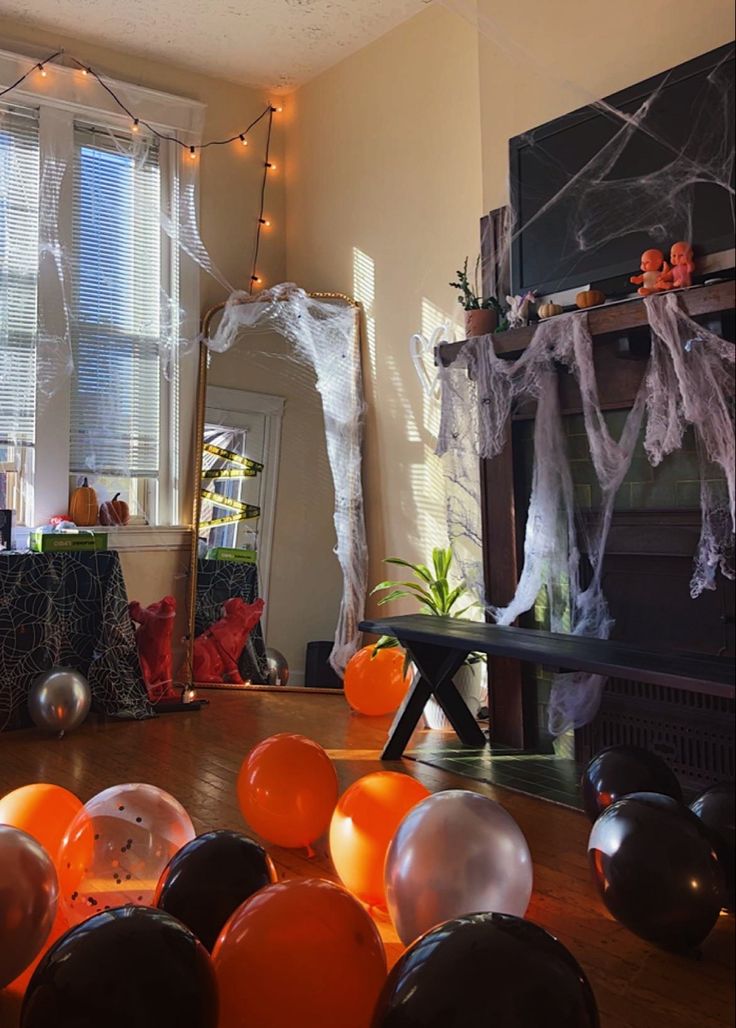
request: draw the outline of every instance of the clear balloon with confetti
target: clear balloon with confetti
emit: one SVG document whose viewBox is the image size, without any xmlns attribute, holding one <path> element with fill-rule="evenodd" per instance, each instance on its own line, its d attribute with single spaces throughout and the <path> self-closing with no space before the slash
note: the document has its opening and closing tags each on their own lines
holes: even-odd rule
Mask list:
<svg viewBox="0 0 736 1028">
<path fill-rule="evenodd" d="M 174 797 L 153 785 L 133 783 L 110 787 L 93 797 L 79 812 L 68 829 L 59 853 L 60 900 L 68 921 L 72 925 L 82 922 L 95 913 L 127 904 L 151 905 L 158 880 L 164 868 L 177 851 L 196 836 L 194 827 L 185 809 Z"/>
</svg>

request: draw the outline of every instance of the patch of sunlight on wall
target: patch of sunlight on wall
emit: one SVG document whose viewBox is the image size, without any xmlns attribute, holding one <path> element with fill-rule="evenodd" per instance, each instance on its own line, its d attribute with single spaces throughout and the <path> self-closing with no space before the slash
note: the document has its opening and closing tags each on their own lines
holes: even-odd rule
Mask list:
<svg viewBox="0 0 736 1028">
<path fill-rule="evenodd" d="M 429 560 L 433 546 L 447 546 L 447 537 L 445 511 L 444 484 L 438 459 L 433 453 L 431 448 L 425 444 L 422 463 L 412 465 L 409 478 L 411 490 L 416 510 L 415 522 L 416 528 L 416 539 L 422 560 Z"/>
<path fill-rule="evenodd" d="M 391 390 L 389 394 L 382 396 L 382 404 L 386 404 L 392 423 L 397 424 L 404 440 L 413 443 L 420 443 L 422 439 L 415 414 L 406 390 L 406 384 L 400 371 L 394 354 L 387 353 L 384 362 L 384 368 L 389 380 Z M 412 389 L 415 384 L 411 382 Z"/>
<path fill-rule="evenodd" d="M 372 381 L 376 379 L 377 366 L 376 343 L 376 331 L 374 311 L 375 291 L 375 261 L 357 247 L 353 247 L 353 297 L 363 305 L 365 321 L 365 330 L 370 372 Z"/>
</svg>

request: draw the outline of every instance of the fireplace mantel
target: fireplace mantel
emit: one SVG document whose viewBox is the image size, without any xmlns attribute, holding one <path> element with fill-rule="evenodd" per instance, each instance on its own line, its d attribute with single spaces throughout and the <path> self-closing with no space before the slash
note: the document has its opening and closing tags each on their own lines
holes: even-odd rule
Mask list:
<svg viewBox="0 0 736 1028">
<path fill-rule="evenodd" d="M 572 312 L 571 317 L 588 317 L 588 327 L 593 338 L 607 336 L 623 336 L 635 330 L 648 327 L 648 319 L 643 297 L 636 296 L 628 299 L 577 312 Z M 676 292 L 685 311 L 692 317 L 697 319 L 732 311 L 736 305 L 736 281 L 732 280 L 693 287 Z M 525 327 L 494 333 L 492 337 L 495 352 L 501 356 L 516 356 L 528 347 L 537 325 L 533 324 Z M 468 340 L 452 343 L 442 343 L 436 348 L 435 362 L 446 366 L 454 362 Z"/>
</svg>

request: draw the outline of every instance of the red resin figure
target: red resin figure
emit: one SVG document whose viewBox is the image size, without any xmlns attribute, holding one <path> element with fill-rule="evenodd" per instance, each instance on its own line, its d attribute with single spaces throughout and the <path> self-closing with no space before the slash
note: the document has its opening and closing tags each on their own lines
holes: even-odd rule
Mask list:
<svg viewBox="0 0 736 1028">
<path fill-rule="evenodd" d="M 165 596 L 162 600 L 145 608 L 137 601 L 129 602 L 129 612 L 132 620 L 140 626 L 135 633 L 141 669 L 150 700 L 154 702 L 164 699 L 178 698 L 173 686 L 172 651 L 172 640 L 176 610 L 176 599 L 171 596 Z"/>
<path fill-rule="evenodd" d="M 203 683 L 228 682 L 235 684 L 244 684 L 238 668 L 238 662 L 251 632 L 260 619 L 264 608 L 264 601 L 260 598 L 250 605 L 239 597 L 232 597 L 223 604 L 224 616 L 196 638 L 194 643 L 193 668 L 194 681 Z"/>
<path fill-rule="evenodd" d="M 693 250 L 691 244 L 683 240 L 672 245 L 670 253 L 670 261 L 672 266 L 662 274 L 659 289 L 682 288 L 689 288 L 692 284 L 692 275 L 695 269 Z"/>
<path fill-rule="evenodd" d="M 650 295 L 662 289 L 660 283 L 663 275 L 670 270 L 660 250 L 652 248 L 642 254 L 640 267 L 643 274 L 630 277 L 631 283 L 639 285 L 638 294 L 644 296 Z"/>
</svg>

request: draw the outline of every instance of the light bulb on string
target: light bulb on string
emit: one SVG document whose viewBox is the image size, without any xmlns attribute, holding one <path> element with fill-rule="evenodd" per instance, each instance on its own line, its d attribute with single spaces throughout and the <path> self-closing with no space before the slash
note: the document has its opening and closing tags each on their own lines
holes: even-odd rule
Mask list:
<svg viewBox="0 0 736 1028">
<path fill-rule="evenodd" d="M 262 279 L 258 275 L 254 274 L 255 275 L 251 275 L 250 280 L 253 284 L 258 284 L 262 283 Z"/>
<path fill-rule="evenodd" d="M 139 119 L 135 118 L 132 123 L 131 130 L 134 134 L 139 132 Z"/>
<path fill-rule="evenodd" d="M 38 65 L 38 69 L 40 73 L 41 77 L 47 77 L 47 72 L 43 63 L 39 63 Z"/>
<path fill-rule="evenodd" d="M 271 223 L 272 224 L 270 220 L 262 217 L 261 216 L 258 220 L 261 225 L 265 227 L 271 227 Z"/>
<path fill-rule="evenodd" d="M 274 172 L 276 171 L 276 167 L 275 163 L 270 162 L 266 162 L 265 165 L 266 169 L 267 169 Z"/>
<path fill-rule="evenodd" d="M 196 160 L 197 154 L 194 146 L 190 146 L 189 149 L 189 157 L 192 161 Z"/>
<path fill-rule="evenodd" d="M 240 134 L 239 138 L 241 143 L 246 148 L 249 144 L 244 134 Z"/>
</svg>

